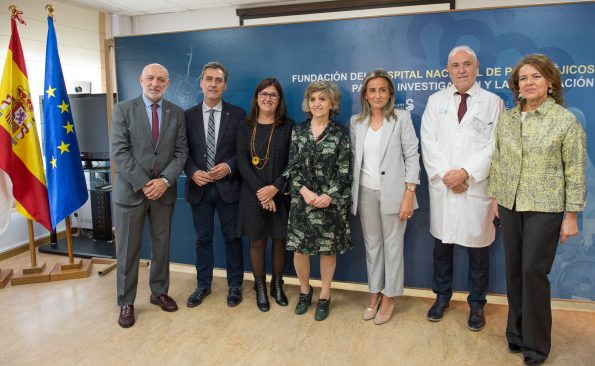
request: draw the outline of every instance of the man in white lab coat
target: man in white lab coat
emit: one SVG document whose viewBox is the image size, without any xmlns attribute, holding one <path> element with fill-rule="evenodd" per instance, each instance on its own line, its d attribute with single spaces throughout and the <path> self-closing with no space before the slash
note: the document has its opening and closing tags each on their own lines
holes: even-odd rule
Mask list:
<svg viewBox="0 0 595 366">
<path fill-rule="evenodd" d="M 452 292 L 453 264 L 453 248 L 455 244 L 468 248 L 469 262 L 468 280 L 470 313 L 467 327 L 477 332 L 485 326 L 484 308 L 489 281 L 489 245 L 495 240 L 495 228 L 491 206 L 491 200 L 486 193 L 489 172 L 494 147 L 496 122 L 504 107 L 503 102 L 498 96 L 481 88 L 476 82 L 479 65 L 475 52 L 467 46 L 457 46 L 449 53 L 447 68 L 453 85 L 430 96 L 422 118 L 421 137 L 423 159 L 429 182 L 430 204 L 430 232 L 436 238 L 433 256 L 434 270 L 432 289 L 438 297 L 428 312 L 428 320 L 439 321 L 448 307 Z"/>
</svg>

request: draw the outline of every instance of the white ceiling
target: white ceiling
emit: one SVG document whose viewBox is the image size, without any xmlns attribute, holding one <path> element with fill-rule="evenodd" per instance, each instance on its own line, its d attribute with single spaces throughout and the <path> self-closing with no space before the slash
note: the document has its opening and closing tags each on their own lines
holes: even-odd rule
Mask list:
<svg viewBox="0 0 595 366">
<path fill-rule="evenodd" d="M 300 0 L 279 1 L 269 0 L 122 0 L 63 0 L 65 3 L 90 8 L 117 15 L 133 16 L 190 11 L 210 8 L 225 7 L 233 7 L 237 8 L 258 6 L 279 5 L 309 2 L 318 2 L 324 0 L 312 0 L 308 1 Z"/>
</svg>

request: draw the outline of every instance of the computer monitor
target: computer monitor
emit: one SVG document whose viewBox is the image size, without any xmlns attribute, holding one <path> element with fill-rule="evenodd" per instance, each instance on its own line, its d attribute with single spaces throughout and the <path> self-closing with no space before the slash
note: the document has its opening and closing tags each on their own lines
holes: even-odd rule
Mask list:
<svg viewBox="0 0 595 366">
<path fill-rule="evenodd" d="M 109 150 L 109 139 L 106 98 L 106 94 L 69 94 L 69 100 L 79 148 L 82 161 L 107 161 L 110 159 Z M 42 130 L 44 125 L 43 114 L 43 96 L 40 96 L 40 110 Z"/>
</svg>

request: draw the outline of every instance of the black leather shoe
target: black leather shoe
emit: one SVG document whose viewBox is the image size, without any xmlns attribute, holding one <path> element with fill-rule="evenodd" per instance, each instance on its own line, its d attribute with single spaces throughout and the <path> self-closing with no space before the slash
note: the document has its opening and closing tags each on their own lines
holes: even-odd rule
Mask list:
<svg viewBox="0 0 595 366">
<path fill-rule="evenodd" d="M 520 353 L 521 351 L 521 347 L 513 343 L 508 343 L 508 348 L 510 353 Z"/>
<path fill-rule="evenodd" d="M 434 303 L 429 310 L 427 314 L 427 318 L 428 320 L 436 322 L 442 320 L 444 312 L 449 306 L 449 301 L 446 301 L 437 299 Z"/>
<path fill-rule="evenodd" d="M 288 300 L 283 290 L 283 286 L 284 282 L 281 274 L 276 274 L 278 275 L 273 274 L 272 277 L 270 291 L 270 295 L 274 298 L 276 303 L 281 306 L 288 306 Z"/>
<path fill-rule="evenodd" d="M 306 313 L 312 301 L 313 289 L 311 285 L 308 294 L 306 294 L 300 293 L 298 301 L 295 308 L 295 314 L 300 315 Z"/>
<path fill-rule="evenodd" d="M 260 311 L 265 312 L 270 311 L 270 303 L 267 295 L 265 277 L 261 277 L 259 278 L 255 278 L 254 289 L 256 292 L 256 304 Z"/>
<path fill-rule="evenodd" d="M 539 365 L 543 364 L 545 360 L 537 360 L 530 357 L 524 357 L 524 365 Z"/>
<path fill-rule="evenodd" d="M 234 307 L 238 305 L 242 302 L 242 295 L 241 288 L 237 287 L 231 287 L 228 292 L 227 301 L 227 305 L 230 307 Z"/>
<path fill-rule="evenodd" d="M 211 293 L 211 289 L 209 288 L 205 288 L 197 287 L 194 291 L 188 298 L 186 303 L 188 307 L 195 307 L 201 304 L 206 297 Z"/>
<path fill-rule="evenodd" d="M 328 316 L 330 312 L 330 300 L 332 299 L 328 298 L 330 299 L 319 299 L 317 305 L 315 313 L 315 320 L 320 321 L 321 321 L 325 320 Z"/>
<path fill-rule="evenodd" d="M 482 307 L 476 307 L 470 309 L 470 313 L 468 321 L 468 329 L 472 330 L 473 331 L 480 331 L 485 325 L 486 324 L 484 315 L 484 311 Z"/>
</svg>

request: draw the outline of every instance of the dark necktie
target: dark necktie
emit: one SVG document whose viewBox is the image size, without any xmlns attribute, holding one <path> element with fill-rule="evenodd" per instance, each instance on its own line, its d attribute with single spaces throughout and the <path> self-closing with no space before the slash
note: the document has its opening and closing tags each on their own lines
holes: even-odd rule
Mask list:
<svg viewBox="0 0 595 366">
<path fill-rule="evenodd" d="M 156 102 L 151 105 L 152 113 L 152 134 L 153 142 L 156 144 L 158 140 L 159 134 L 159 128 L 158 107 L 159 106 Z"/>
<path fill-rule="evenodd" d="M 215 122 L 214 115 L 215 109 L 210 109 L 209 121 L 208 122 L 207 145 L 207 169 L 210 170 L 214 167 L 215 157 L 216 144 L 215 139 Z"/>
<path fill-rule="evenodd" d="M 467 105 L 466 101 L 469 96 L 467 93 L 463 93 L 457 92 L 458 93 L 455 93 L 460 95 L 461 99 L 458 109 L 458 119 L 459 123 L 460 123 L 467 111 Z"/>
</svg>

